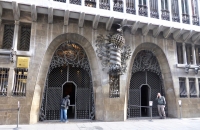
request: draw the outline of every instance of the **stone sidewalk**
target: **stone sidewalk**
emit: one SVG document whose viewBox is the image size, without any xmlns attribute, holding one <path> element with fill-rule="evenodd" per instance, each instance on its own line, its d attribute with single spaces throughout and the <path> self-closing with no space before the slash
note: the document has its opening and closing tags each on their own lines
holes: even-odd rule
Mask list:
<svg viewBox="0 0 200 130">
<path fill-rule="evenodd" d="M 62 123 L 57 121 L 48 122 L 44 122 L 30 125 L 19 125 L 19 129 L 22 130 L 200 130 L 200 118 L 185 118 L 181 119 L 153 119 L 152 121 L 148 119 L 130 119 L 124 122 L 101 122 L 97 121 L 79 120 L 70 120 L 70 121 L 66 123 Z M 16 130 L 16 125 L 0 125 L 0 130 Z"/>
</svg>

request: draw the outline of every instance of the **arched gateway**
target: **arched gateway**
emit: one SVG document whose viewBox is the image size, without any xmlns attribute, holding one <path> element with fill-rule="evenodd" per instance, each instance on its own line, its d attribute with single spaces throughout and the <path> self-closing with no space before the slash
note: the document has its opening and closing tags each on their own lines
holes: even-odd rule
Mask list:
<svg viewBox="0 0 200 130">
<path fill-rule="evenodd" d="M 141 106 L 149 106 L 149 101 L 156 101 L 155 100 L 156 96 L 158 92 L 162 92 L 160 93 L 165 96 L 162 76 L 159 64 L 156 57 L 155 56 L 151 51 L 145 50 L 141 50 L 137 55 L 134 61 L 132 68 L 132 73 L 130 82 L 129 93 L 128 112 L 128 118 L 137 117 L 145 117 L 150 116 L 150 110 L 144 107 L 138 107 Z M 155 102 L 153 103 L 152 112 L 152 116 L 158 116 L 157 108 L 157 104 Z M 165 109 L 167 110 L 167 106 Z"/>
<path fill-rule="evenodd" d="M 67 95 L 70 95 L 71 99 L 71 105 L 68 111 L 68 117 L 74 119 L 94 119 L 94 102 L 93 89 L 91 73 L 88 59 L 86 54 L 82 47 L 76 43 L 72 41 L 68 40 L 60 45 L 56 50 L 52 58 L 46 78 L 45 89 L 44 89 L 42 101 L 40 110 L 40 114 L 39 121 L 48 120 L 60 120 L 60 103 L 61 99 Z"/>
</svg>

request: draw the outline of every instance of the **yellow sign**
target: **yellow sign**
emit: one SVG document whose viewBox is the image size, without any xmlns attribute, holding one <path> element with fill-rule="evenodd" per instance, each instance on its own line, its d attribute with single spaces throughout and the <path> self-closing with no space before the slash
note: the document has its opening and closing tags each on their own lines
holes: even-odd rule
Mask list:
<svg viewBox="0 0 200 130">
<path fill-rule="evenodd" d="M 17 60 L 17 67 L 20 68 L 28 68 L 29 66 L 29 62 L 30 58 L 28 57 L 18 57 Z"/>
</svg>

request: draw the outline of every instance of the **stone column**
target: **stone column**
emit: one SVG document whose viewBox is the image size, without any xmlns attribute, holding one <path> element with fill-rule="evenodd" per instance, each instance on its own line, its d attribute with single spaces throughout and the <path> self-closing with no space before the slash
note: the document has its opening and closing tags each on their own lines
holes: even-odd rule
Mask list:
<svg viewBox="0 0 200 130">
<path fill-rule="evenodd" d="M 158 11 L 159 19 L 162 20 L 161 15 L 162 15 L 162 11 L 160 10 L 162 10 L 161 5 L 161 0 L 158 0 L 158 4 L 157 2 L 158 6 Z"/>
<path fill-rule="evenodd" d="M 123 13 L 127 14 L 126 13 L 126 0 L 123 0 Z"/>
<path fill-rule="evenodd" d="M 19 21 L 15 21 L 14 35 L 13 38 L 13 50 L 16 51 L 17 51 L 18 38 L 19 28 Z"/>
<path fill-rule="evenodd" d="M 186 64 L 187 64 L 187 59 L 186 52 L 185 43 L 182 43 L 183 53 L 183 63 Z"/>
<path fill-rule="evenodd" d="M 172 8 L 171 0 L 168 0 L 168 9 L 169 13 L 170 21 L 172 21 L 172 11 L 171 6 Z"/>
<path fill-rule="evenodd" d="M 182 23 L 182 10 L 181 5 L 182 7 L 181 0 L 178 0 L 178 4 L 179 12 L 180 23 Z"/>
<path fill-rule="evenodd" d="M 136 14 L 135 12 L 136 16 L 140 14 L 138 14 L 139 12 L 139 1 L 137 0 L 135 0 L 135 8 Z"/>
<path fill-rule="evenodd" d="M 114 4 L 113 0 L 110 0 L 110 11 L 113 11 L 113 4 Z"/>
<path fill-rule="evenodd" d="M 190 94 L 188 93 L 190 93 L 189 84 L 189 80 L 187 76 L 186 78 L 186 89 L 188 98 L 190 98 Z"/>
<path fill-rule="evenodd" d="M 151 17 L 150 14 L 150 0 L 146 0 L 146 4 L 148 12 L 148 16 L 146 16 L 150 18 Z"/>
<path fill-rule="evenodd" d="M 191 0 L 186 0 L 188 1 L 188 5 L 186 6 L 188 6 L 189 20 L 190 23 L 188 24 L 193 25 L 192 21 L 193 19 L 192 9 Z"/>
<path fill-rule="evenodd" d="M 13 67 L 12 66 L 9 70 L 9 73 L 8 77 L 9 75 L 8 82 L 7 95 L 8 96 L 12 96 L 12 90 L 14 86 L 14 84 L 15 72 Z"/>
<path fill-rule="evenodd" d="M 199 79 L 197 78 L 195 78 L 195 86 L 197 97 L 199 97 L 199 83 L 198 85 Z"/>
<path fill-rule="evenodd" d="M 196 59 L 195 46 L 196 45 L 192 44 L 192 50 L 193 60 L 193 64 L 196 65 Z"/>
</svg>

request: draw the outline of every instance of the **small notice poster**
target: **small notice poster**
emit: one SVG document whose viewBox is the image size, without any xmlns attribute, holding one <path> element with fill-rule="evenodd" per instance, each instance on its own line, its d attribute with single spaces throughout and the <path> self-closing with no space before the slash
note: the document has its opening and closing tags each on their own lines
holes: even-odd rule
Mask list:
<svg viewBox="0 0 200 130">
<path fill-rule="evenodd" d="M 28 57 L 18 57 L 17 60 L 17 68 L 28 68 L 29 66 L 29 62 L 30 58 Z"/>
</svg>

